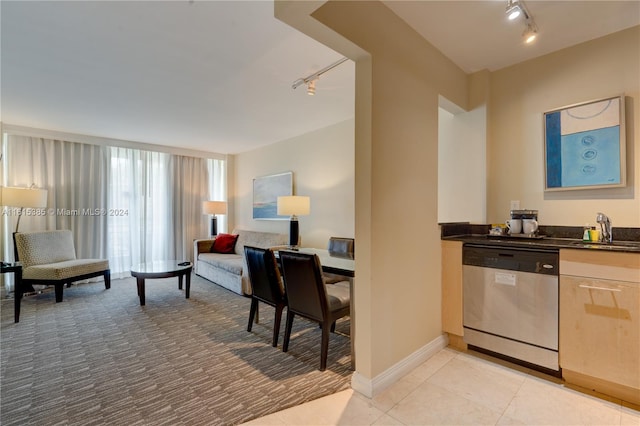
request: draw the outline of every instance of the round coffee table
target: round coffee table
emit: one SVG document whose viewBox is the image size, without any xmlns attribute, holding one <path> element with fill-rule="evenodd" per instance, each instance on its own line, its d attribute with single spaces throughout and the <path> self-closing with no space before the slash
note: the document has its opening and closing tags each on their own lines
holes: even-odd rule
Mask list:
<svg viewBox="0 0 640 426">
<path fill-rule="evenodd" d="M 131 268 L 131 275 L 137 279 L 137 288 L 141 306 L 145 306 L 145 279 L 153 279 L 173 277 L 178 277 L 178 289 L 182 290 L 183 286 L 183 276 L 186 277 L 186 281 L 185 298 L 189 299 L 190 287 L 190 278 L 193 265 L 189 262 L 176 260 L 163 260 L 144 263 L 139 264 Z"/>
</svg>

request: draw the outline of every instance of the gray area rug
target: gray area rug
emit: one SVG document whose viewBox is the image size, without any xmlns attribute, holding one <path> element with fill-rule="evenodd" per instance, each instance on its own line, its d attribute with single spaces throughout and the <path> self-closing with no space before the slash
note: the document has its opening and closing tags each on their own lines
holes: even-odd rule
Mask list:
<svg viewBox="0 0 640 426">
<path fill-rule="evenodd" d="M 260 324 L 254 324 L 251 334 L 246 331 L 250 300 L 193 275 L 189 300 L 177 287 L 177 278 L 146 281 L 146 306 L 140 307 L 134 278 L 112 280 L 111 290 L 105 290 L 102 282 L 77 285 L 64 290 L 64 302 L 56 304 L 53 291 L 23 298 L 20 323 L 13 323 L 13 300 L 2 300 L 0 339 L 0 422 L 3 426 L 32 424 L 43 425 L 234 425 L 349 388 L 351 376 L 350 361 L 349 318 L 339 321 L 330 341 L 327 370 L 319 372 L 321 330 L 314 324 L 296 317 L 288 354 L 281 351 L 286 311 L 277 348 L 270 346 L 274 311 L 268 305 L 260 304 Z"/>
</svg>

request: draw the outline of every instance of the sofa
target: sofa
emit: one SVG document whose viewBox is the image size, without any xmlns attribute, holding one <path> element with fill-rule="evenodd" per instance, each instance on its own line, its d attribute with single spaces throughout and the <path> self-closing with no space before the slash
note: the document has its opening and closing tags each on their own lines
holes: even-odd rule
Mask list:
<svg viewBox="0 0 640 426">
<path fill-rule="evenodd" d="M 237 235 L 237 239 L 230 253 L 211 252 L 215 239 L 199 239 L 194 241 L 194 270 L 196 274 L 221 286 L 241 295 L 250 295 L 252 292 L 247 270 L 246 261 L 244 257 L 244 245 L 262 248 L 270 248 L 274 249 L 287 247 L 288 239 L 288 234 L 285 234 L 234 229 L 231 235 Z"/>
</svg>

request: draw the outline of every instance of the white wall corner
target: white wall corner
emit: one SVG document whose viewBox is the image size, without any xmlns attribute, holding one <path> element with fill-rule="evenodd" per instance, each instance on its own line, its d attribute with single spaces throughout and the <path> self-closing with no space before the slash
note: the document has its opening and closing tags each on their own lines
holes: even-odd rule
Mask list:
<svg viewBox="0 0 640 426">
<path fill-rule="evenodd" d="M 356 371 L 352 376 L 351 385 L 352 389 L 369 398 L 372 398 L 413 370 L 448 345 L 448 335 L 442 334 L 424 346 L 389 368 L 377 376 L 371 379 L 364 376 Z"/>
</svg>

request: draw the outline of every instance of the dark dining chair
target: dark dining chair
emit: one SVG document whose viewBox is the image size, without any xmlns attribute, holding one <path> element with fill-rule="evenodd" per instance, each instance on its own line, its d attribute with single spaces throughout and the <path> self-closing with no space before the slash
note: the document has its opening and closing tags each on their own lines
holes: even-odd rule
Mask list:
<svg viewBox="0 0 640 426">
<path fill-rule="evenodd" d="M 295 314 L 320 324 L 322 331 L 320 369 L 322 372 L 326 369 L 329 338 L 329 333 L 335 331 L 335 321 L 350 314 L 350 296 L 348 288 L 332 285 L 325 286 L 322 276 L 321 264 L 317 255 L 286 251 L 280 251 L 279 254 L 287 297 L 288 307 L 283 347 L 283 351 L 287 353 Z"/>
<path fill-rule="evenodd" d="M 339 237 L 330 237 L 328 244 L 328 250 L 331 256 L 343 257 L 353 259 L 355 254 L 355 239 L 351 238 Z"/>
<path fill-rule="evenodd" d="M 280 273 L 273 253 L 270 249 L 266 249 L 249 246 L 245 246 L 244 249 L 249 279 L 252 287 L 251 304 L 247 331 L 251 332 L 254 319 L 258 310 L 259 301 L 275 307 L 275 313 L 273 331 L 272 346 L 276 348 L 279 334 L 283 309 L 287 305 L 287 301 Z"/>
<path fill-rule="evenodd" d="M 355 241 L 353 238 L 337 237 L 330 237 L 327 248 L 330 256 L 335 257 L 349 259 L 354 259 L 355 249 Z M 323 272 L 323 279 L 326 284 L 339 284 L 348 287 L 349 282 L 349 278 L 341 275 L 327 272 Z"/>
</svg>

